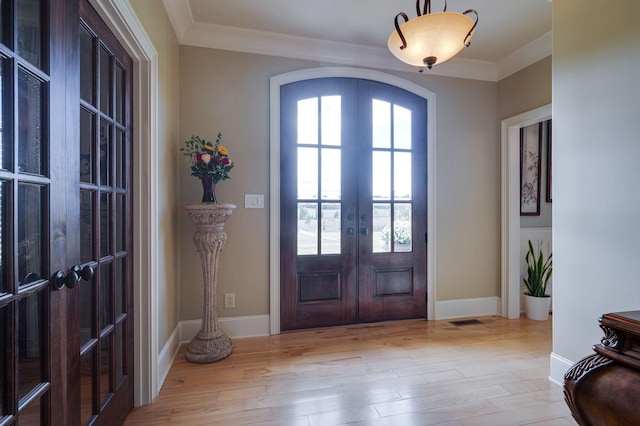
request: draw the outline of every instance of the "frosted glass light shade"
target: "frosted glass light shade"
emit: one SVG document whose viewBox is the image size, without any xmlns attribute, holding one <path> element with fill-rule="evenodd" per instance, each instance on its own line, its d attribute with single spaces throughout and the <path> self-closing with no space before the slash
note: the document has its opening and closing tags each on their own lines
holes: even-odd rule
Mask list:
<svg viewBox="0 0 640 426">
<path fill-rule="evenodd" d="M 388 40 L 388 49 L 400 60 L 408 64 L 420 67 L 427 65 L 424 59 L 435 58 L 434 62 L 429 65 L 439 64 L 453 57 L 465 47 L 465 39 L 474 25 L 474 21 L 469 17 L 463 14 L 452 12 L 441 12 L 421 15 L 399 26 L 404 36 L 407 44 L 406 48 L 402 49 L 403 43 L 397 30 L 393 31 Z M 475 27 L 471 34 L 475 33 Z"/>
</svg>

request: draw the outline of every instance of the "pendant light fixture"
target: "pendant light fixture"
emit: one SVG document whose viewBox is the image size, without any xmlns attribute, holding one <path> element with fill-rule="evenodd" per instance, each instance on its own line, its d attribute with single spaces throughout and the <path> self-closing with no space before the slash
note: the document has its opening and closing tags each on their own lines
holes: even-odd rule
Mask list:
<svg viewBox="0 0 640 426">
<path fill-rule="evenodd" d="M 419 71 L 423 72 L 425 65 L 429 70 L 435 65 L 446 61 L 454 56 L 465 47 L 470 46 L 470 41 L 478 22 L 478 14 L 476 10 L 470 9 L 462 13 L 446 12 L 447 4 L 445 0 L 443 12 L 431 13 L 431 0 L 425 0 L 422 12 L 420 8 L 420 0 L 416 0 L 417 17 L 410 20 L 406 14 L 401 12 L 396 16 L 394 21 L 396 30 L 392 32 L 388 40 L 388 47 L 392 54 L 405 63 L 419 67 Z M 475 23 L 468 15 L 472 13 L 475 14 Z M 404 23 L 399 25 L 399 18 L 404 18 Z"/>
</svg>

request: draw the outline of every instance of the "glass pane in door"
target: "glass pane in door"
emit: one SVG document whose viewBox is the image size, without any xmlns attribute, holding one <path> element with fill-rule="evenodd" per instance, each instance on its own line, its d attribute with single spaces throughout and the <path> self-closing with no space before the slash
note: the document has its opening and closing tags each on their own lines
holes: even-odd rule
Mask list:
<svg viewBox="0 0 640 426">
<path fill-rule="evenodd" d="M 11 103 L 11 64 L 9 60 L 1 54 L 0 57 L 0 144 L 0 169 L 11 170 L 13 147 L 13 143 L 10 130 L 11 120 L 12 115 L 11 113 L 13 109 Z"/>
<path fill-rule="evenodd" d="M 77 284 L 80 289 L 80 347 L 82 347 L 96 337 L 94 322 L 95 318 L 94 286 L 95 278 L 88 281 L 82 280 Z"/>
<path fill-rule="evenodd" d="M 34 76 L 22 69 L 18 70 L 18 113 L 19 123 L 18 130 L 18 161 L 19 171 L 26 173 L 37 174 L 43 174 L 43 163 L 45 156 L 43 149 L 44 140 L 43 136 L 44 132 L 43 119 L 44 117 L 42 112 L 44 97 L 44 83 Z"/>
<path fill-rule="evenodd" d="M 86 263 L 92 261 L 94 258 L 94 193 L 92 190 L 80 190 L 80 248 L 81 263 Z"/>
<path fill-rule="evenodd" d="M 116 162 L 115 167 L 116 171 L 115 180 L 116 180 L 115 185 L 116 187 L 124 189 L 127 187 L 126 164 L 127 166 L 126 157 L 126 137 L 125 132 L 120 129 L 116 130 L 116 138 L 115 142 L 116 146 Z"/>
<path fill-rule="evenodd" d="M 394 152 L 394 174 L 393 178 L 394 186 L 394 200 L 411 200 L 412 196 L 412 154 L 409 152 Z"/>
<path fill-rule="evenodd" d="M 112 224 L 110 219 L 111 209 L 111 201 L 109 193 L 102 193 L 100 196 L 100 255 L 102 258 L 111 254 L 111 226 Z"/>
<path fill-rule="evenodd" d="M 396 203 L 394 206 L 394 221 L 393 244 L 393 252 L 407 252 L 412 250 L 412 207 L 410 203 Z"/>
<path fill-rule="evenodd" d="M 393 122 L 394 136 L 393 138 L 394 148 L 399 149 L 412 149 L 412 133 L 411 129 L 412 123 L 412 117 L 411 110 L 394 104 L 393 112 L 394 110 Z"/>
<path fill-rule="evenodd" d="M 81 404 L 80 410 L 81 412 L 81 424 L 87 424 L 93 415 L 94 411 L 93 404 L 93 395 L 96 384 L 94 380 L 95 360 L 95 346 L 93 349 L 84 351 L 81 355 L 81 375 L 80 382 Z"/>
<path fill-rule="evenodd" d="M 342 119 L 341 102 L 341 96 L 323 96 L 321 99 L 321 141 L 322 145 L 340 146 L 341 144 Z"/>
<path fill-rule="evenodd" d="M 115 119 L 119 124 L 123 124 L 126 97 L 124 91 L 124 85 L 125 71 L 120 64 L 116 64 L 115 71 L 115 101 L 114 99 L 115 107 Z"/>
<path fill-rule="evenodd" d="M 81 99 L 94 106 L 94 92 L 93 88 L 94 70 L 93 66 L 94 62 L 93 51 L 94 53 L 94 36 L 82 25 L 80 25 L 79 33 L 80 47 L 80 93 Z"/>
<path fill-rule="evenodd" d="M 109 394 L 113 392 L 113 388 L 111 387 L 112 367 L 111 359 L 112 357 L 112 349 L 111 338 L 114 334 L 112 333 L 106 337 L 101 339 L 100 352 L 100 365 L 99 369 L 100 373 L 100 401 L 104 401 Z"/>
<path fill-rule="evenodd" d="M 321 198 L 324 200 L 339 200 L 341 197 L 341 172 L 342 168 L 341 159 L 341 150 L 339 149 L 321 148 Z"/>
<path fill-rule="evenodd" d="M 99 315 L 100 319 L 100 330 L 104 330 L 109 325 L 113 324 L 112 311 L 112 281 L 111 264 L 103 264 L 100 269 L 99 285 L 100 307 Z"/>
<path fill-rule="evenodd" d="M 297 118 L 297 138 L 298 144 L 317 145 L 318 141 L 318 98 L 311 98 L 298 101 Z"/>
<path fill-rule="evenodd" d="M 0 295 L 11 291 L 11 287 L 8 281 L 8 249 L 9 245 L 8 232 L 9 227 L 8 204 L 8 191 L 9 183 L 6 181 L 0 181 Z"/>
<path fill-rule="evenodd" d="M 18 399 L 23 398 L 45 379 L 44 374 L 45 361 L 44 344 L 44 340 L 46 331 L 44 327 L 45 302 L 44 298 L 48 291 L 41 291 L 33 295 L 21 299 L 18 304 L 18 319 L 19 323 L 18 332 L 18 355 L 17 359 L 18 367 Z"/>
<path fill-rule="evenodd" d="M 297 216 L 298 227 L 297 234 L 298 235 L 297 244 L 298 255 L 314 255 L 318 254 L 318 218 L 317 203 L 298 203 Z"/>
<path fill-rule="evenodd" d="M 373 203 L 372 220 L 373 220 L 372 227 L 372 239 L 373 243 L 372 252 L 377 253 L 386 252 L 390 252 L 392 244 L 391 221 L 391 205 L 388 203 Z"/>
<path fill-rule="evenodd" d="M 373 126 L 372 131 L 372 144 L 373 148 L 391 148 L 391 106 L 389 102 L 373 99 L 372 104 L 372 122 Z"/>
<path fill-rule="evenodd" d="M 19 183 L 18 188 L 18 279 L 20 285 L 26 285 L 40 279 L 45 276 L 44 248 L 42 240 L 44 236 L 44 227 L 43 210 L 45 192 L 43 186 L 34 184 Z"/>
<path fill-rule="evenodd" d="M 92 183 L 95 182 L 95 175 L 94 171 L 96 158 L 95 153 L 95 145 L 94 141 L 95 129 L 95 115 L 85 108 L 81 107 L 80 110 L 80 182 Z"/>
<path fill-rule="evenodd" d="M 123 377 L 125 373 L 124 367 L 126 354 L 124 337 L 123 328 L 122 324 L 117 324 L 114 332 L 115 344 L 115 365 L 114 369 L 115 379 L 117 385 Z"/>
<path fill-rule="evenodd" d="M 41 14 L 42 8 L 40 0 L 16 0 L 17 29 L 17 52 L 27 61 L 41 69 L 42 61 L 42 31 Z"/>
<path fill-rule="evenodd" d="M 115 237 L 115 249 L 116 253 L 126 250 L 126 212 L 125 208 L 126 204 L 126 199 L 124 194 L 115 194 L 116 200 L 115 219 L 114 223 L 116 236 Z"/>
<path fill-rule="evenodd" d="M 9 348 L 10 348 L 9 335 L 4 332 L 0 334 L 0 383 L 2 384 L 0 387 L 0 415 L 3 415 L 7 414 L 7 408 L 5 404 L 9 393 L 4 385 L 7 381 L 8 375 L 9 377 L 8 365 L 10 353 Z M 9 307 L 2 307 L 0 310 L 0 330 L 7 330 L 9 324 L 8 320 L 9 316 Z"/>
<path fill-rule="evenodd" d="M 100 185 L 111 185 L 111 134 L 112 126 L 105 120 L 101 120 L 100 127 L 100 155 L 99 159 L 100 167 L 99 165 L 100 173 Z"/>
<path fill-rule="evenodd" d="M 110 72 L 111 66 L 111 56 L 104 46 L 101 46 L 100 51 L 100 73 L 99 77 L 100 85 L 100 110 L 105 114 L 111 116 L 111 90 L 112 88 Z"/>
<path fill-rule="evenodd" d="M 341 254 L 341 205 L 338 203 L 322 203 L 322 215 L 321 254 Z"/>
</svg>

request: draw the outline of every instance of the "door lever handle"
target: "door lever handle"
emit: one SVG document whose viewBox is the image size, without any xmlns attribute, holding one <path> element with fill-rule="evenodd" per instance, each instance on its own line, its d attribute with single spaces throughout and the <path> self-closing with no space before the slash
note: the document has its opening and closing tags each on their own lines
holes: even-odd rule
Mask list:
<svg viewBox="0 0 640 426">
<path fill-rule="evenodd" d="M 63 271 L 58 271 L 53 275 L 52 280 L 52 285 L 56 290 L 60 290 L 66 286 L 70 288 L 74 288 L 79 280 L 80 279 L 76 271 L 72 268 L 66 275 Z"/>
<path fill-rule="evenodd" d="M 53 287 L 57 290 L 61 290 L 65 285 L 69 288 L 74 288 L 78 283 L 81 279 L 88 281 L 92 279 L 94 274 L 94 270 L 90 265 L 86 265 L 81 269 L 79 265 L 75 265 L 66 275 L 63 271 L 58 271 L 53 275 L 52 279 L 52 283 Z"/>
<path fill-rule="evenodd" d="M 81 279 L 85 281 L 89 281 L 93 278 L 94 274 L 94 269 L 89 265 L 85 265 L 84 267 L 77 272 Z"/>
</svg>

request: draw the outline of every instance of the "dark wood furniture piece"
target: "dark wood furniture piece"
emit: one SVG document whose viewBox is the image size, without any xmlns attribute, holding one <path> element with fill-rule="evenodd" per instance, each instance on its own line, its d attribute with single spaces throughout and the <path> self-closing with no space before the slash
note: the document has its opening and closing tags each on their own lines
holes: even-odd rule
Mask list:
<svg viewBox="0 0 640 426">
<path fill-rule="evenodd" d="M 604 333 L 601 343 L 592 347 L 596 353 L 586 357 L 577 363 L 565 374 L 564 381 L 565 399 L 575 419 L 580 425 L 606 426 L 627 425 L 640 425 L 640 310 L 605 314 L 598 320 Z"/>
</svg>

